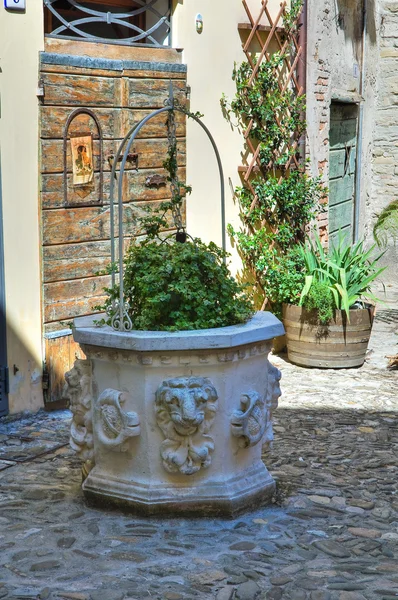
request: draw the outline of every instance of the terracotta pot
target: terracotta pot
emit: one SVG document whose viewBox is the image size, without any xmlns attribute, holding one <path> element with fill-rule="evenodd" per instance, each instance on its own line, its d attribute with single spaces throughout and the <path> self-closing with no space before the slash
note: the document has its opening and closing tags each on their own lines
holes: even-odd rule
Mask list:
<svg viewBox="0 0 398 600">
<path fill-rule="evenodd" d="M 286 330 L 288 357 L 291 362 L 300 366 L 324 368 L 347 368 L 361 366 L 364 362 L 372 327 L 374 312 L 374 306 L 370 305 L 364 309 L 351 309 L 350 314 L 350 323 L 343 311 L 336 310 L 333 320 L 327 325 L 319 324 L 316 310 L 307 310 L 302 307 L 293 305 L 283 305 L 283 322 Z"/>
</svg>

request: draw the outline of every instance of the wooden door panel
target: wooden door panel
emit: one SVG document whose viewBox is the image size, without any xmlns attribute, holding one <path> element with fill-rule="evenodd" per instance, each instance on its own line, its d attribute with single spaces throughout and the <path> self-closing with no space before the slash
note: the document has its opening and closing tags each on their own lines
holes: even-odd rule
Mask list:
<svg viewBox="0 0 398 600">
<path fill-rule="evenodd" d="M 157 49 L 149 63 L 147 54 L 143 58 L 142 49 L 133 57 L 132 48 L 96 43 L 91 62 L 83 60 L 86 50 L 95 44 L 76 40 L 67 54 L 60 52 L 58 64 L 56 45 L 63 41 L 46 38 L 51 54 L 40 62 L 45 95 L 40 110 L 41 212 L 43 307 L 48 387 L 46 391 L 46 408 L 58 408 L 63 398 L 63 376 L 73 365 L 77 350 L 67 328 L 73 318 L 95 312 L 95 306 L 104 301 L 104 286 L 109 285 L 109 277 L 98 274 L 110 263 L 110 240 L 109 201 L 111 166 L 109 158 L 115 154 L 124 136 L 155 108 L 162 107 L 172 78 L 176 97 L 183 101 L 186 93 L 186 70 L 168 50 Z M 167 156 L 167 114 L 163 113 L 151 120 L 139 133 L 132 148 L 138 155 L 138 172 L 134 163 L 127 162 L 123 186 L 124 215 L 126 244 L 138 233 L 138 221 L 146 206 L 158 208 L 162 200 L 170 198 L 170 185 L 161 179 L 166 175 L 163 164 Z M 82 186 L 73 186 L 69 137 L 91 132 L 93 136 L 94 177 L 92 183 Z M 66 122 L 75 109 L 88 107 L 97 117 L 103 133 L 103 160 L 100 166 L 100 141 L 94 122 L 87 114 L 79 114 L 68 130 L 66 160 L 68 193 L 66 206 L 64 194 L 64 162 L 63 141 Z M 186 116 L 176 112 L 179 178 L 185 181 L 186 149 Z M 103 194 L 101 203 L 99 180 L 101 166 L 103 171 Z M 154 175 L 160 181 L 159 185 L 150 182 Z M 175 226 L 170 218 L 168 232 Z M 117 215 L 115 210 L 115 228 L 117 228 Z M 73 56 L 69 63 L 65 56 Z"/>
</svg>

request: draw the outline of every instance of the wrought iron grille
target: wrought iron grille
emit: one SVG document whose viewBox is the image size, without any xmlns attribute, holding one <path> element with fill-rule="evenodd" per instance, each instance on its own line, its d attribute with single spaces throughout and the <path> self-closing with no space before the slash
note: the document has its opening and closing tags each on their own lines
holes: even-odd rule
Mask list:
<svg viewBox="0 0 398 600">
<path fill-rule="evenodd" d="M 52 37 L 64 38 L 68 39 L 77 37 L 92 41 L 110 42 L 126 45 L 136 45 L 158 47 L 171 46 L 171 0 L 44 0 L 46 34 Z"/>
</svg>

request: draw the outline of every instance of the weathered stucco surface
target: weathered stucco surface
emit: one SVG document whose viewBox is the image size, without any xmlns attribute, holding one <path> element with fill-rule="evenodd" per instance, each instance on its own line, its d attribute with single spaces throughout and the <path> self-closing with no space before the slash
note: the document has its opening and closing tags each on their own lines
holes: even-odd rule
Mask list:
<svg viewBox="0 0 398 600">
<path fill-rule="evenodd" d="M 359 132 L 361 143 L 357 164 L 359 175 L 356 185 L 356 201 L 358 205 L 355 228 L 358 238 L 364 237 L 369 245 L 373 243 L 373 226 L 377 214 L 393 200 L 397 198 L 398 165 L 398 1 L 363 0 L 357 3 L 347 0 L 329 0 L 324 3 L 308 0 L 309 17 L 307 69 L 307 152 L 310 157 L 310 168 L 313 175 L 320 173 L 326 186 L 329 181 L 329 159 L 330 103 L 339 99 L 357 101 L 359 121 L 362 113 L 362 128 Z M 328 210 L 319 216 L 320 231 L 326 241 L 328 232 Z M 387 264 L 395 264 L 397 256 L 396 247 L 391 243 L 383 260 Z M 397 280 L 396 269 L 390 268 L 383 274 L 386 284 Z M 361 32 L 365 21 L 364 37 Z"/>
<path fill-rule="evenodd" d="M 371 192 L 367 200 L 363 216 L 363 227 L 366 235 L 371 237 L 376 215 L 392 201 L 398 198 L 397 188 L 398 184 L 398 1 L 385 1 L 379 3 L 378 10 L 379 27 L 378 46 L 378 71 L 374 120 L 374 136 L 372 154 L 372 171 Z M 396 247 L 391 242 L 385 256 L 385 263 L 394 265 L 398 256 Z M 398 281 L 397 268 L 389 268 L 388 273 L 388 279 Z"/>
<path fill-rule="evenodd" d="M 308 124 L 307 139 L 307 152 L 310 158 L 310 168 L 314 176 L 320 174 L 326 186 L 328 186 L 329 174 L 329 143 L 330 105 L 333 100 L 357 100 L 361 87 L 362 29 L 363 18 L 362 13 L 362 2 L 354 3 L 349 0 L 331 0 L 321 3 L 314 0 L 308 0 L 308 7 L 307 89 L 307 120 Z M 323 237 L 327 238 L 328 214 L 326 210 L 319 218 L 319 224 Z"/>
<path fill-rule="evenodd" d="M 245 59 L 241 44 L 248 38 L 248 32 L 238 32 L 238 23 L 248 22 L 248 18 L 241 0 L 197 0 L 193 2 L 178 0 L 175 5 L 173 27 L 174 47 L 183 48 L 183 61 L 188 67 L 187 80 L 191 88 L 191 110 L 204 113 L 203 120 L 211 132 L 219 149 L 223 165 L 226 196 L 226 221 L 238 230 L 241 225 L 238 208 L 231 189 L 242 184 L 237 169 L 244 159 L 244 142 L 242 133 L 227 122 L 220 107 L 220 100 L 223 93 L 229 98 L 233 97 L 236 87 L 232 77 L 234 62 L 241 64 Z M 187 225 L 191 235 L 221 244 L 220 189 L 219 173 L 211 146 L 205 134 L 191 119 L 187 121 L 187 182 L 192 185 L 193 191 L 187 202 Z M 227 250 L 232 253 L 231 267 L 234 272 L 241 268 L 241 261 L 227 236 Z M 261 0 L 249 0 L 247 4 L 255 20 L 260 13 Z M 280 9 L 280 0 L 270 0 L 267 7 L 274 19 Z M 198 34 L 195 29 L 195 17 L 199 12 L 203 18 L 203 34 Z M 264 17 L 261 22 L 268 24 Z"/>
<path fill-rule="evenodd" d="M 27 3 L 26 12 L 8 12 L 2 6 L 0 12 L 0 95 L 1 99 L 0 124 L 5 277 L 7 335 L 7 353 L 10 381 L 9 406 L 10 412 L 39 409 L 42 405 L 41 367 L 40 266 L 38 208 L 38 116 L 37 111 L 38 57 L 43 45 L 42 9 L 39 2 Z"/>
</svg>

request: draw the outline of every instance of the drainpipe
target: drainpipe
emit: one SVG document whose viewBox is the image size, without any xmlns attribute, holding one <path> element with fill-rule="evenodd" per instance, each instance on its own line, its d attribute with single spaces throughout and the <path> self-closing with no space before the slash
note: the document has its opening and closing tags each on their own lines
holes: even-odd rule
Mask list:
<svg viewBox="0 0 398 600">
<path fill-rule="evenodd" d="M 303 0 L 303 6 L 299 21 L 299 44 L 302 48 L 302 53 L 298 63 L 297 74 L 298 83 L 303 89 L 303 94 L 306 94 L 307 88 L 307 10 L 308 0 Z M 305 162 L 306 144 L 306 134 L 304 133 L 299 141 L 299 149 L 301 160 Z M 304 120 L 307 115 L 303 115 Z"/>
<path fill-rule="evenodd" d="M 355 193 L 354 218 L 354 243 L 358 240 L 359 229 L 360 207 L 361 188 L 362 166 L 362 151 L 363 145 L 362 141 L 363 135 L 364 107 L 364 101 L 361 100 L 359 110 L 358 138 L 356 157 L 356 170 Z M 367 12 L 368 0 L 363 0 L 363 17 L 361 59 L 361 74 L 359 95 L 363 97 L 365 85 L 366 63 L 366 46 L 367 24 Z"/>
</svg>

